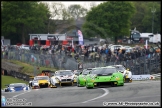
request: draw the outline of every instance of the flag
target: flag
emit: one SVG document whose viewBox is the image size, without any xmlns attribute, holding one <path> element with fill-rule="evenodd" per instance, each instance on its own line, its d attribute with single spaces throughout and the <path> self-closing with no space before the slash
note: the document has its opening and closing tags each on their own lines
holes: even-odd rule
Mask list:
<svg viewBox="0 0 162 108">
<path fill-rule="evenodd" d="M 72 48 L 74 48 L 73 39 L 72 37 Z"/>
<path fill-rule="evenodd" d="M 147 48 L 147 39 L 146 41 L 146 50 Z"/>
<path fill-rule="evenodd" d="M 78 37 L 79 41 L 79 45 L 83 45 L 83 36 L 81 31 L 79 29 L 78 31 L 78 35 L 79 39 Z"/>
<path fill-rule="evenodd" d="M 3 39 L 1 39 L 1 44 L 3 47 L 4 44 Z"/>
</svg>

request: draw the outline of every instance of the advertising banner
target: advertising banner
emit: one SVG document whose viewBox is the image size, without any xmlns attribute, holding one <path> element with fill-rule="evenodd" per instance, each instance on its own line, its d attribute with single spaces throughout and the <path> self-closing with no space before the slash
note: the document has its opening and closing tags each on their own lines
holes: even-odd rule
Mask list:
<svg viewBox="0 0 162 108">
<path fill-rule="evenodd" d="M 149 80 L 151 76 L 152 75 L 147 74 L 149 75 L 132 75 L 132 80 Z"/>
<path fill-rule="evenodd" d="M 78 29 L 78 33 L 79 45 L 83 45 L 83 36 L 81 31 L 79 30 Z"/>
</svg>

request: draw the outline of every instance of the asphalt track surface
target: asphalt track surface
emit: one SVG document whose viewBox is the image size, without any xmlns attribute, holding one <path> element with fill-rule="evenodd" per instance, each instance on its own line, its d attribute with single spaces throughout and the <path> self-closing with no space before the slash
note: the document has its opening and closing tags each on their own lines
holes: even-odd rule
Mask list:
<svg viewBox="0 0 162 108">
<path fill-rule="evenodd" d="M 7 98 L 13 98 L 21 99 L 25 98 L 27 101 L 25 102 L 32 102 L 32 106 L 80 106 L 98 106 L 102 107 L 105 106 L 103 105 L 108 106 L 107 102 L 154 102 L 158 102 L 160 103 L 155 105 L 159 106 L 157 107 L 161 106 L 161 81 L 135 81 L 131 83 L 125 83 L 125 85 L 120 87 L 111 87 L 101 88 L 87 89 L 84 87 L 75 87 L 77 86 L 71 87 L 69 86 L 57 88 L 46 88 L 31 90 L 24 92 L 16 92 L 10 93 L 2 92 L 2 95 L 6 97 Z M 123 106 L 126 107 L 126 104 Z M 127 106 L 129 106 L 128 103 Z M 109 104 L 110 107 L 110 103 Z"/>
</svg>

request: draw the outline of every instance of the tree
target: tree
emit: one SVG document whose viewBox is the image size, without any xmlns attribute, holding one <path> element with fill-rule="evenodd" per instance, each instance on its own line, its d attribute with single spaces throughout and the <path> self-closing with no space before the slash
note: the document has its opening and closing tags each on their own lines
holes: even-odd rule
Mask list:
<svg viewBox="0 0 162 108">
<path fill-rule="evenodd" d="M 12 34 L 17 34 L 17 36 L 14 36 L 16 40 L 21 38 L 22 43 L 26 43 L 26 39 L 29 38 L 29 33 L 35 32 L 36 33 L 41 32 L 39 33 L 43 32 L 43 31 L 45 27 L 45 23 L 44 23 L 47 19 L 47 14 L 49 11 L 47 7 L 42 3 L 26 1 L 19 1 L 13 2 L 15 1 L 11 1 L 9 2 L 3 2 L 2 19 L 2 26 L 1 31 L 2 29 L 2 35 L 3 33 L 5 37 L 6 36 Z"/>
<path fill-rule="evenodd" d="M 155 13 L 154 14 L 154 33 L 161 32 L 161 26 L 160 28 L 161 20 L 161 8 L 160 10 L 161 5 L 160 2 L 141 2 L 137 1 L 139 2 L 133 2 L 134 5 L 136 9 L 136 13 L 133 16 L 131 20 L 132 24 L 131 22 L 131 29 L 134 29 L 136 27 L 138 31 L 145 33 L 143 32 L 147 32 L 151 33 L 152 31 L 152 25 L 153 17 L 153 13 L 151 12 L 154 5 L 154 9 L 156 9 Z"/>
<path fill-rule="evenodd" d="M 49 33 L 53 33 L 57 31 L 59 29 L 63 28 L 64 25 L 69 24 L 70 26 L 71 22 L 72 24 L 74 20 L 68 11 L 68 9 L 64 6 L 65 5 L 61 3 L 57 3 L 53 2 L 51 7 L 52 7 L 51 15 L 52 13 L 52 15 L 50 19 L 50 26 L 49 26 L 51 29 Z"/>
<path fill-rule="evenodd" d="M 86 15 L 87 11 L 88 10 L 80 5 L 74 4 L 76 5 L 70 5 L 68 8 L 68 10 L 71 15 L 74 19 L 78 19 L 80 17 L 84 17 Z"/>
<path fill-rule="evenodd" d="M 106 39 L 107 38 L 115 37 L 115 42 L 117 41 L 117 37 L 120 36 L 128 35 L 129 34 L 130 26 L 130 19 L 134 13 L 135 11 L 134 5 L 130 2 L 116 1 L 109 1 L 102 3 L 97 6 L 92 8 L 87 14 L 86 18 L 86 22 L 84 24 L 82 28 L 83 29 L 82 31 L 86 33 L 84 34 L 88 37 L 91 37 L 95 35 L 95 36 L 99 36 Z"/>
</svg>

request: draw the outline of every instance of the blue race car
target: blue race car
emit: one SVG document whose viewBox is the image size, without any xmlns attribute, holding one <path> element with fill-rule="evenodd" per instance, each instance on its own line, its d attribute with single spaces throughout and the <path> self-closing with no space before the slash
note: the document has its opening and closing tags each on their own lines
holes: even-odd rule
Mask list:
<svg viewBox="0 0 162 108">
<path fill-rule="evenodd" d="M 29 86 L 24 83 L 12 83 L 8 85 L 5 85 L 8 87 L 4 89 L 6 93 L 7 92 L 14 92 L 21 91 L 25 91 L 29 90 Z"/>
</svg>

